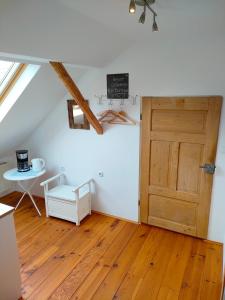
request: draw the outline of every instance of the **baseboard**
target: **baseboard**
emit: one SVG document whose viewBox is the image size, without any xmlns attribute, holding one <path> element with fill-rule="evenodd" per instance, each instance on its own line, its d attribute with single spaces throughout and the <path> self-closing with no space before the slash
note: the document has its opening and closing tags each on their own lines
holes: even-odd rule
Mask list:
<svg viewBox="0 0 225 300">
<path fill-rule="evenodd" d="M 109 214 L 94 210 L 92 210 L 92 212 L 98 214 L 114 218 L 124 221 L 135 224 L 139 224 L 141 223 L 124 218 Z M 39 196 L 39 195 L 32 194 L 32 196 L 36 198 L 38 200 L 44 201 L 45 200 L 43 196 Z M 15 192 L 22 194 L 22 192 L 18 191 L 13 191 Z"/>
<path fill-rule="evenodd" d="M 135 221 L 124 218 L 109 214 L 93 210 L 91 211 L 94 213 L 99 214 L 105 216 L 114 218 L 124 221 L 138 225 L 139 223 Z"/>
</svg>

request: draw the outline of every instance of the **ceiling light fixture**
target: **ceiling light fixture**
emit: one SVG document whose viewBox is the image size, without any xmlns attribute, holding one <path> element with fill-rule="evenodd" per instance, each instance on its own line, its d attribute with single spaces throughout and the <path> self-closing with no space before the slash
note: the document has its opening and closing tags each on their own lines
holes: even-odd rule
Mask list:
<svg viewBox="0 0 225 300">
<path fill-rule="evenodd" d="M 141 6 L 143 7 L 143 11 L 139 19 L 139 23 L 145 24 L 146 14 L 146 8 L 148 8 L 151 12 L 153 15 L 153 20 L 152 31 L 155 32 L 159 31 L 158 26 L 156 22 L 156 18 L 157 14 L 154 10 L 155 9 L 152 9 L 151 5 L 155 3 L 155 0 L 131 0 L 130 2 L 129 11 L 132 15 L 133 14 L 136 12 L 136 5 Z"/>
</svg>

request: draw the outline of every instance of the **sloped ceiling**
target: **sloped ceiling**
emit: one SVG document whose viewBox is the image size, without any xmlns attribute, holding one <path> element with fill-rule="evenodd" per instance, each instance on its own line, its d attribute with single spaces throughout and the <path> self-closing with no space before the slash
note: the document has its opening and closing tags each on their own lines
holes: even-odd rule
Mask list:
<svg viewBox="0 0 225 300">
<path fill-rule="evenodd" d="M 36 57 L 44 58 L 76 64 L 102 67 L 130 45 L 129 39 L 125 36 L 113 30 L 108 26 L 103 26 L 99 21 L 90 18 L 56 0 L 2 0 L 0 3 L 0 51 L 2 52 L 26 55 Z M 88 5 L 92 1 L 84 1 Z"/>
<path fill-rule="evenodd" d="M 44 118 L 47 118 L 50 112 L 58 102 L 62 100 L 66 93 L 64 86 L 58 81 L 58 79 L 49 65 L 43 65 L 21 96 L 0 124 L 0 158 L 9 155 L 30 135 Z M 74 69 L 68 68 L 74 79 L 77 80 L 87 71 L 83 69 Z"/>
</svg>

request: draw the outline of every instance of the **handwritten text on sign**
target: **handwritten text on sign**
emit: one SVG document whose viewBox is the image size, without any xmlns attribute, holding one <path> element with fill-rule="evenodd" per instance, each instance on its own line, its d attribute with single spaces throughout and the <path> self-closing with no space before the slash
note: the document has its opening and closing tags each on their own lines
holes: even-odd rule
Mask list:
<svg viewBox="0 0 225 300">
<path fill-rule="evenodd" d="M 124 73 L 122 74 L 108 74 L 107 77 L 107 98 L 110 99 L 128 99 L 129 95 L 129 75 L 128 73 Z"/>
</svg>

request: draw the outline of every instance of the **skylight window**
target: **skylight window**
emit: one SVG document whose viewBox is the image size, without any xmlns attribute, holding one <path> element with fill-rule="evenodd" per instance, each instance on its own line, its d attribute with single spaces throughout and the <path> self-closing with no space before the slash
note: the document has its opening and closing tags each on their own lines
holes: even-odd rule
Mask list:
<svg viewBox="0 0 225 300">
<path fill-rule="evenodd" d="M 12 69 L 14 64 L 13 62 L 4 61 L 0 61 L 0 85 L 1 85 L 9 73 Z"/>
<path fill-rule="evenodd" d="M 2 67 L 2 71 L 1 76 L 2 80 L 0 86 L 0 124 L 10 110 L 19 98 L 28 85 L 40 68 L 40 66 L 31 64 L 27 65 L 18 63 L 11 62 L 11 65 L 1 64 L 2 62 L 0 59 L 0 64 Z"/>
<path fill-rule="evenodd" d="M 0 105 L 4 100 L 7 95 L 18 79 L 24 70 L 25 69 L 25 65 L 20 63 L 15 62 L 7 61 L 0 60 Z"/>
</svg>

